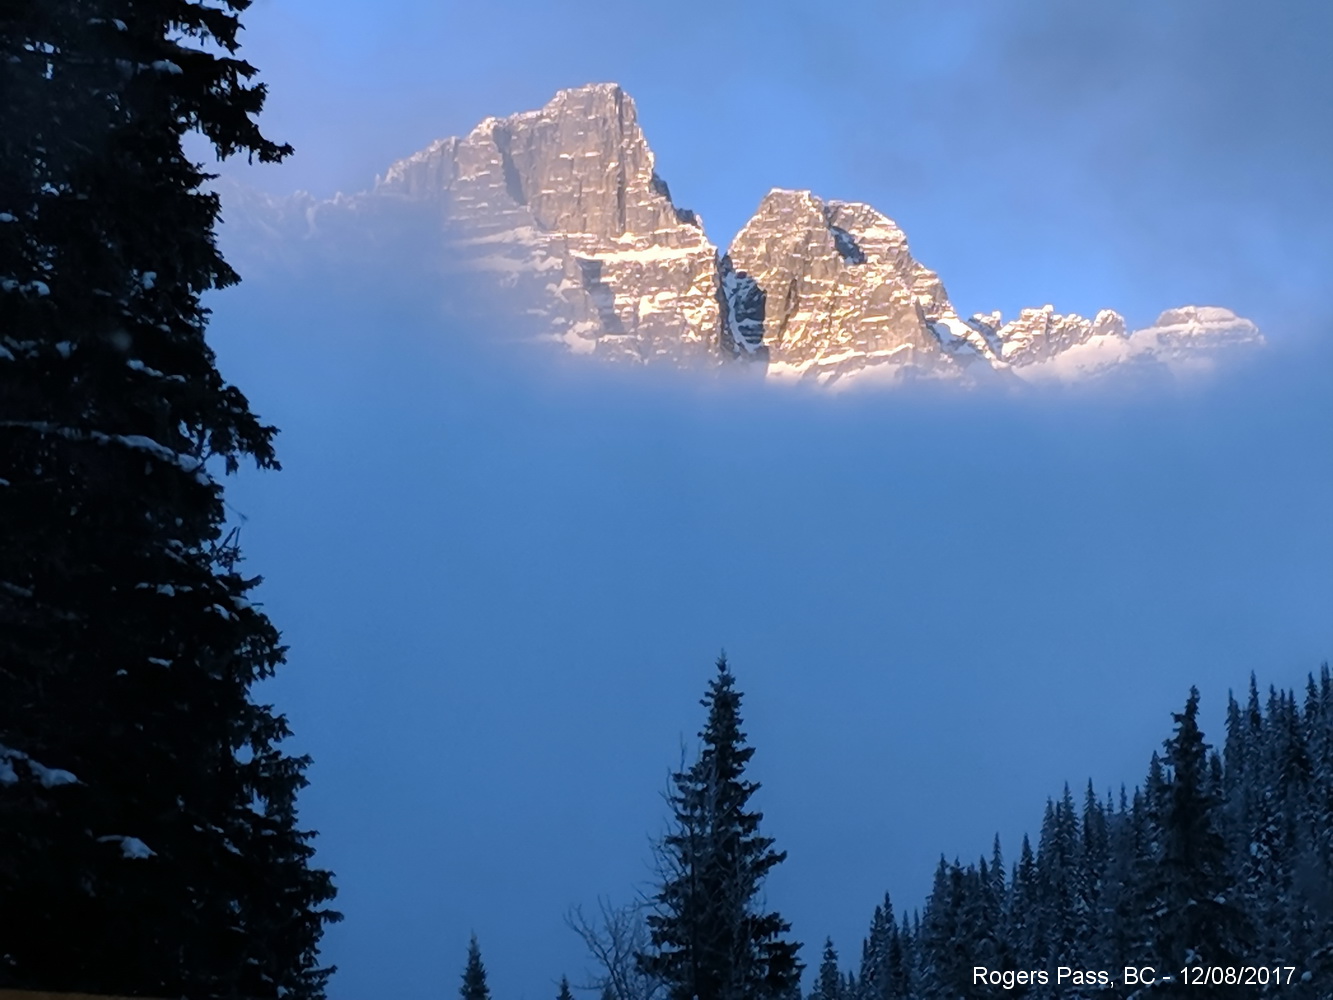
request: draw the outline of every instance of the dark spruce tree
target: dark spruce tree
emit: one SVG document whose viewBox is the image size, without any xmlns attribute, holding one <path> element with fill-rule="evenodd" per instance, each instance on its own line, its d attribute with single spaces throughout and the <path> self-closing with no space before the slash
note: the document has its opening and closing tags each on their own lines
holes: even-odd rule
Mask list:
<svg viewBox="0 0 1333 1000">
<path fill-rule="evenodd" d="M 1038 968 L 1045 959 L 1046 947 L 1041 934 L 1038 910 L 1041 900 L 1035 856 L 1031 848 L 1029 837 L 1025 834 L 1021 844 L 1019 861 L 1015 863 L 1010 884 L 1008 932 L 1010 944 L 1015 954 L 1017 967 L 1033 969 Z"/>
<path fill-rule="evenodd" d="M 245 462 L 276 469 L 272 428 L 258 421 L 240 392 L 221 378 L 206 340 L 202 293 L 238 280 L 214 246 L 219 200 L 200 189 L 207 176 L 182 150 L 184 133 L 200 132 L 219 153 L 276 161 L 290 150 L 263 137 L 253 119 L 265 99 L 252 67 L 236 57 L 239 17 L 249 0 L 15 0 L 0 11 L 0 915 L 0 986 L 197 998 L 320 998 L 327 974 L 315 954 L 333 893 L 329 874 L 312 868 L 310 836 L 297 827 L 294 802 L 307 761 L 279 750 L 287 722 L 249 693 L 284 660 L 277 631 L 248 597 L 258 580 L 241 574 L 235 535 L 226 530 L 220 475 Z"/>
<path fill-rule="evenodd" d="M 1075 946 L 1076 953 L 1087 963 L 1097 958 L 1096 968 L 1114 968 L 1116 955 L 1104 953 L 1110 930 L 1104 919 L 1105 876 L 1109 858 L 1108 806 L 1097 797 L 1090 779 L 1085 790 L 1081 828 L 1082 836 L 1078 909 L 1081 916 L 1079 937 Z"/>
<path fill-rule="evenodd" d="M 902 953 L 890 895 L 886 892 L 882 903 L 874 909 L 868 936 L 863 941 L 860 971 L 855 1000 L 900 1000 L 904 995 L 901 991 Z"/>
<path fill-rule="evenodd" d="M 558 994 L 556 1000 L 574 1000 L 567 976 L 562 975 L 559 984 Z"/>
<path fill-rule="evenodd" d="M 1107 859 L 1100 893 L 1097 925 L 1102 935 L 1093 952 L 1103 964 L 1095 967 L 1114 968 L 1117 963 L 1131 963 L 1150 957 L 1143 954 L 1141 896 L 1136 881 L 1136 875 L 1141 869 L 1138 859 L 1143 847 L 1144 832 L 1138 807 L 1131 809 L 1126 791 L 1122 786 L 1119 806 L 1113 813 L 1108 807 L 1107 826 Z M 1136 793 L 1136 802 L 1142 797 Z"/>
<path fill-rule="evenodd" d="M 491 995 L 487 983 L 486 971 L 482 961 L 477 936 L 473 934 L 470 940 L 465 967 L 459 992 L 461 1000 L 490 1000 Z"/>
<path fill-rule="evenodd" d="M 1074 967 L 1077 941 L 1082 937 L 1083 913 L 1082 869 L 1080 856 L 1082 839 L 1071 791 L 1066 784 L 1060 801 L 1048 801 L 1039 841 L 1036 863 L 1036 872 L 1040 902 L 1037 913 L 1041 939 L 1045 946 L 1045 953 L 1036 957 L 1044 966 L 1053 969 L 1063 966 Z"/>
<path fill-rule="evenodd" d="M 1171 968 L 1245 965 L 1249 937 L 1246 916 L 1237 901 L 1233 871 L 1220 827 L 1223 815 L 1222 804 L 1209 790 L 1207 745 L 1197 723 L 1198 691 L 1192 689 L 1183 713 L 1174 713 L 1176 732 L 1165 744 L 1165 778 L 1155 794 L 1159 801 L 1160 831 L 1154 895 L 1157 905 L 1150 911 L 1149 922 L 1155 954 Z M 1191 996 L 1190 988 L 1178 985 L 1165 990 Z M 1218 996 L 1226 992 L 1213 988 Z"/>
<path fill-rule="evenodd" d="M 896 942 L 896 951 L 901 956 L 898 963 L 897 996 L 903 998 L 913 998 L 920 987 L 920 963 L 918 943 L 919 933 L 919 923 L 913 914 L 912 920 L 904 912 Z"/>
<path fill-rule="evenodd" d="M 829 937 L 826 940 L 815 984 L 809 996 L 809 1000 L 845 1000 L 845 983 L 838 964 L 838 956 L 832 941 Z"/>
<path fill-rule="evenodd" d="M 744 778 L 745 767 L 754 753 L 741 730 L 740 695 L 724 655 L 701 703 L 708 711 L 699 758 L 688 770 L 673 774 L 673 790 L 668 797 L 674 812 L 674 826 L 658 847 L 659 883 L 654 912 L 647 917 L 651 946 L 637 957 L 642 970 L 664 982 L 670 1000 L 786 1000 L 799 994 L 799 944 L 784 939 L 791 927 L 777 912 L 762 912 L 758 899 L 764 876 L 786 856 L 772 849 L 773 840 L 757 833 L 762 814 L 746 808 L 759 785 Z"/>
</svg>

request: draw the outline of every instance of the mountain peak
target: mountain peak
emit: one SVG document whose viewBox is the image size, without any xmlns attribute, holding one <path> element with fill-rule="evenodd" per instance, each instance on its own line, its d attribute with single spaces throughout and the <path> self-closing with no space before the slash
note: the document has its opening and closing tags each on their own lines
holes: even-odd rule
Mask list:
<svg viewBox="0 0 1333 1000">
<path fill-rule="evenodd" d="M 391 166 L 371 194 L 326 204 L 374 219 L 365 198 L 422 219 L 417 203 L 432 203 L 425 219 L 440 219 L 451 265 L 490 276 L 497 308 L 577 353 L 681 365 L 692 359 L 747 358 L 771 375 L 834 381 L 868 372 L 940 376 L 1083 377 L 1130 360 L 1172 363 L 1236 345 L 1263 343 L 1254 324 L 1219 306 L 1187 306 L 1163 311 L 1153 327 L 1130 334 L 1114 310 L 1102 310 L 1093 318 L 1058 314 L 1050 303 L 1004 322 L 998 312 L 960 319 L 937 273 L 914 259 L 899 224 L 869 204 L 821 198 L 809 189 L 771 188 L 721 259 L 696 214 L 675 205 L 637 119 L 635 103 L 619 84 L 605 81 L 561 90 L 538 110 L 485 119 L 465 136 L 442 139 Z M 312 227 L 318 210 L 300 210 Z"/>
<path fill-rule="evenodd" d="M 763 341 L 777 373 L 805 375 L 887 362 L 897 365 L 919 363 L 940 355 L 940 344 L 929 323 L 953 312 L 937 275 L 911 258 L 903 231 L 889 218 L 866 204 L 824 200 L 809 190 L 771 189 L 728 250 L 731 266 L 766 291 Z"/>
<path fill-rule="evenodd" d="M 383 190 L 416 197 L 449 195 L 469 218 L 482 208 L 504 214 L 520 207 L 528 209 L 538 225 L 549 231 L 591 233 L 609 239 L 630 232 L 647 231 L 681 221 L 665 187 L 654 171 L 655 159 L 638 124 L 634 103 L 618 84 L 602 83 L 561 90 L 543 108 L 506 117 L 487 117 L 464 138 L 443 140 L 393 165 L 380 183 Z M 485 199 L 457 197 L 458 186 L 486 188 Z"/>
<path fill-rule="evenodd" d="M 602 96 L 618 100 L 632 100 L 619 83 L 611 82 L 594 82 L 571 88 L 564 88 L 557 91 L 553 98 L 552 102 L 568 99 L 573 99 L 591 96 Z"/>
</svg>

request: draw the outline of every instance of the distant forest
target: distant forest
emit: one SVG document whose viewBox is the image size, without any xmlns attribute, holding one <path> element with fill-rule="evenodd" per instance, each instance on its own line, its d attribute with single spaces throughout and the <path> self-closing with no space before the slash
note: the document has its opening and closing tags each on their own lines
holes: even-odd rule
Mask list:
<svg viewBox="0 0 1333 1000">
<path fill-rule="evenodd" d="M 1333 996 L 1333 679 L 1326 664 L 1301 695 L 1271 688 L 1263 698 L 1253 677 L 1245 701 L 1230 698 L 1222 748 L 1211 747 L 1197 723 L 1199 693 L 1194 689 L 1140 786 L 1101 797 L 1090 782 L 1078 799 L 1068 786 L 1046 803 L 1035 848 L 1025 835 L 1016 861 L 1006 861 L 997 835 L 989 856 L 967 864 L 941 858 L 924 907 L 898 915 L 887 893 L 874 912 L 855 967 L 845 967 L 832 941 L 826 939 L 807 1000 L 944 1000 L 1005 995 L 1037 998 L 1277 996 L 1323 1000 Z M 659 847 L 656 894 L 626 909 L 604 908 L 595 920 L 575 910 L 569 924 L 583 937 L 602 972 L 589 986 L 607 1000 L 790 1000 L 802 997 L 796 948 L 780 915 L 755 911 L 762 876 L 785 857 L 757 830 L 762 815 L 745 807 L 758 784 L 741 776 L 754 748 L 745 746 L 733 676 L 724 659 L 703 703 L 710 710 L 696 764 L 674 776 L 674 827 Z M 461 992 L 463 1000 L 489 1000 L 475 940 Z M 1126 966 L 1143 971 L 1127 982 Z M 568 1000 L 568 982 L 562 979 L 560 998 Z"/>
<path fill-rule="evenodd" d="M 897 921 L 888 895 L 874 913 L 856 971 L 841 974 L 834 947 L 826 943 L 813 1000 L 862 1000 L 994 996 L 1001 990 L 976 983 L 975 970 L 1045 970 L 1049 982 L 1030 985 L 1025 994 L 1034 997 L 1107 996 L 1107 988 L 1085 972 L 1105 970 L 1119 982 L 1125 966 L 1154 967 L 1157 975 L 1178 980 L 1145 990 L 1151 995 L 1257 995 L 1265 985 L 1287 997 L 1333 997 L 1333 682 L 1326 664 L 1302 696 L 1272 689 L 1262 699 L 1252 676 L 1247 700 L 1229 699 L 1226 737 L 1219 751 L 1206 743 L 1197 723 L 1198 692 L 1193 690 L 1161 752 L 1153 752 L 1142 786 L 1100 799 L 1090 781 L 1079 802 L 1067 785 L 1058 798 L 1047 801 L 1035 850 L 1025 835 L 1016 862 L 1007 866 L 997 837 L 990 857 L 967 864 L 941 859 L 929 897 L 920 913 Z M 1185 966 L 1197 968 L 1186 977 L 1208 985 L 1179 985 Z M 1134 995 L 1136 986 L 1119 983 L 1116 995 Z M 1056 982 L 1061 966 L 1071 973 Z"/>
</svg>

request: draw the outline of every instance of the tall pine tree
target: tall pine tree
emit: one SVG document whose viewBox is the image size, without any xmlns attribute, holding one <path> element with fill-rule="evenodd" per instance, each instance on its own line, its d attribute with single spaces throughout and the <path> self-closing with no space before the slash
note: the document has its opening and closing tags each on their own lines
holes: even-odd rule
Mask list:
<svg viewBox="0 0 1333 1000">
<path fill-rule="evenodd" d="M 1197 723 L 1198 691 L 1192 688 L 1184 712 L 1174 714 L 1176 732 L 1165 744 L 1167 776 L 1160 792 L 1161 841 L 1157 872 L 1157 896 L 1161 904 L 1151 915 L 1156 955 L 1172 967 L 1241 965 L 1246 960 L 1248 935 L 1245 916 L 1235 897 L 1232 870 L 1219 826 L 1223 813 L 1220 802 L 1207 789 L 1207 745 Z"/>
<path fill-rule="evenodd" d="M 786 1000 L 799 992 L 798 944 L 784 939 L 791 927 L 777 912 L 763 912 L 758 903 L 763 879 L 786 855 L 772 850 L 773 840 L 757 833 L 762 814 L 747 807 L 759 783 L 746 780 L 743 773 L 755 750 L 746 745 L 740 717 L 741 696 L 724 655 L 701 703 L 708 711 L 699 759 L 687 770 L 673 775 L 674 792 L 668 797 L 674 811 L 674 827 L 659 846 L 659 866 L 662 882 L 655 897 L 656 911 L 648 916 L 651 947 L 639 956 L 641 968 L 665 982 L 671 1000 Z"/>
<path fill-rule="evenodd" d="M 219 153 L 276 161 L 291 150 L 264 137 L 253 120 L 265 97 L 251 66 L 235 56 L 244 0 L 16 0 L 0 12 L 0 912 L 9 916 L 0 955 L 0 986 L 167 996 L 316 999 L 324 994 L 316 950 L 333 892 L 328 873 L 310 868 L 310 836 L 297 827 L 294 802 L 307 762 L 277 748 L 288 732 L 284 718 L 250 697 L 251 686 L 283 662 L 278 632 L 248 597 L 258 580 L 241 574 L 235 535 L 227 532 L 219 475 L 247 460 L 275 469 L 274 428 L 262 424 L 215 367 L 200 295 L 238 280 L 214 246 L 218 199 L 200 189 L 207 176 L 181 147 L 185 132 L 201 132 Z"/>
<path fill-rule="evenodd" d="M 844 979 L 839 969 L 837 952 L 830 937 L 826 940 L 814 987 L 809 995 L 809 1000 L 844 1000 L 845 992 Z"/>
<path fill-rule="evenodd" d="M 490 1000 L 491 995 L 488 987 L 486 971 L 482 961 L 477 937 L 474 933 L 470 939 L 465 966 L 459 991 L 461 1000 Z M 567 990 L 567 982 L 562 981 Z"/>
</svg>

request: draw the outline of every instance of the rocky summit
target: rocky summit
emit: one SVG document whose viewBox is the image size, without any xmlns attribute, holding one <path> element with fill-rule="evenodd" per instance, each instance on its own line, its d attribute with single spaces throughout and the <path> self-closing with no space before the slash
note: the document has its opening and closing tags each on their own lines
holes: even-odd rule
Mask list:
<svg viewBox="0 0 1333 1000">
<path fill-rule="evenodd" d="M 378 196 L 438 202 L 442 224 L 456 252 L 449 257 L 459 267 L 491 275 L 498 285 L 511 289 L 527 315 L 543 317 L 550 329 L 547 335 L 575 352 L 636 361 L 684 363 L 715 350 L 719 320 L 717 252 L 694 214 L 673 204 L 667 185 L 656 173 L 653 155 L 638 124 L 634 102 L 616 85 L 596 85 L 561 92 L 541 110 L 483 122 L 463 138 L 448 138 L 392 166 L 376 186 Z"/>
<path fill-rule="evenodd" d="M 470 276 L 471 286 L 518 328 L 574 352 L 619 361 L 690 366 L 731 362 L 760 367 L 769 377 L 844 384 L 915 377 L 977 379 L 1077 379 L 1145 363 L 1173 371 L 1211 365 L 1219 353 L 1263 342 L 1254 324 L 1222 308 L 1188 306 L 1165 311 L 1151 328 L 1129 332 L 1121 315 L 1106 309 L 1091 318 L 1056 313 L 1051 306 L 1027 309 L 1006 322 L 999 313 L 958 315 L 936 273 L 913 258 L 904 232 L 894 221 L 867 204 L 825 200 L 807 191 L 771 190 L 724 254 L 707 239 L 700 217 L 675 204 L 638 122 L 635 103 L 618 85 L 599 84 L 561 91 L 542 109 L 483 121 L 465 136 L 443 139 L 391 166 L 370 192 L 318 204 L 268 205 L 267 231 L 288 230 L 300 220 L 312 230 L 342 231 L 353 216 L 375 231 L 362 239 L 383 244 L 393 219 L 425 220 L 443 242 L 445 267 Z"/>
</svg>

